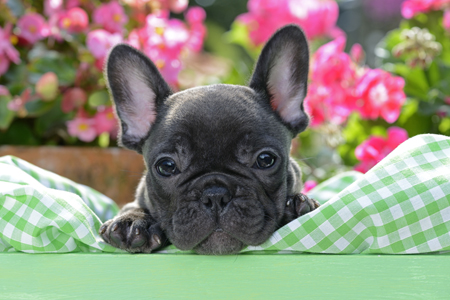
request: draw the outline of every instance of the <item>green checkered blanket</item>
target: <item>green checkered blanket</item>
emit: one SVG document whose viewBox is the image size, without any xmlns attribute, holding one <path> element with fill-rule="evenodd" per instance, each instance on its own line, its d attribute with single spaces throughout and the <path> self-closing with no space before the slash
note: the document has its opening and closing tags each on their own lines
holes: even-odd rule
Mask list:
<svg viewBox="0 0 450 300">
<path fill-rule="evenodd" d="M 323 204 L 320 208 L 291 222 L 277 231 L 264 244 L 243 249 L 242 253 L 297 253 L 301 252 L 320 253 L 377 253 L 396 254 L 445 252 L 450 250 L 450 137 L 435 135 L 420 135 L 406 141 L 366 174 L 351 172 L 344 173 L 321 184 L 308 194 Z M 118 212 L 117 206 L 108 198 L 89 188 L 39 168 L 17 158 L 7 156 L 0 158 L 0 251 L 19 251 L 32 253 L 65 252 L 123 252 L 103 242 L 97 232 L 103 222 Z M 158 252 L 165 253 L 181 253 L 173 245 Z"/>
</svg>

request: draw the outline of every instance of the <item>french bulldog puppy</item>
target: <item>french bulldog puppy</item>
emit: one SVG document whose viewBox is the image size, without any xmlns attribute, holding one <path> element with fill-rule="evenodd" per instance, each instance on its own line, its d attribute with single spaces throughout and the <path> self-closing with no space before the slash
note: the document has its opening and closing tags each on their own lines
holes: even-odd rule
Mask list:
<svg viewBox="0 0 450 300">
<path fill-rule="evenodd" d="M 309 53 L 307 42 L 303 32 L 296 26 L 290 25 L 281 29 L 273 35 L 263 49 L 248 87 L 222 84 L 198 87 L 173 93 L 154 65 L 145 55 L 128 45 L 120 44 L 112 49 L 107 60 L 105 74 L 120 122 L 119 143 L 143 155 L 146 171 L 137 189 L 135 201 L 124 206 L 117 217 L 106 222 L 100 229 L 101 236 L 109 244 L 128 251 L 148 253 L 171 242 L 181 250 L 193 250 L 198 253 L 216 255 L 237 253 L 247 245 L 258 245 L 264 242 L 279 228 L 294 219 L 317 208 L 320 204 L 299 193 L 302 188 L 300 167 L 289 156 L 291 140 L 308 126 L 309 119 L 304 110 L 303 101 L 307 92 Z"/>
</svg>

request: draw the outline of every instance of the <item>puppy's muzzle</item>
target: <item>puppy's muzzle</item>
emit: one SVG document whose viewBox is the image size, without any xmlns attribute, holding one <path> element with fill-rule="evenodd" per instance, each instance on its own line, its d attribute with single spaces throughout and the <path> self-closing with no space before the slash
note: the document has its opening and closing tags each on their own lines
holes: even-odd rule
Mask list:
<svg viewBox="0 0 450 300">
<path fill-rule="evenodd" d="M 225 210 L 225 209 L 231 201 L 232 197 L 230 192 L 227 188 L 220 186 L 212 186 L 204 189 L 201 197 L 201 201 L 206 209 L 212 212 L 219 213 Z"/>
</svg>

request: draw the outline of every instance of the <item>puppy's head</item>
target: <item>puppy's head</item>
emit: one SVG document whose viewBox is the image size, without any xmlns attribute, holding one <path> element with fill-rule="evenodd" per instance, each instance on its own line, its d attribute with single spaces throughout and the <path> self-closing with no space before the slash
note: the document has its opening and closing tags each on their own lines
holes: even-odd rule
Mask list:
<svg viewBox="0 0 450 300">
<path fill-rule="evenodd" d="M 186 250 L 193 249 L 199 253 L 210 254 L 226 254 L 239 252 L 245 245 L 258 245 L 265 241 L 278 227 L 283 215 L 288 194 L 292 189 L 293 182 L 290 176 L 289 150 L 291 139 L 308 125 L 308 117 L 303 110 L 303 100 L 306 96 L 309 53 L 306 40 L 302 31 L 297 26 L 287 26 L 277 32 L 269 41 L 262 51 L 249 86 L 215 85 L 194 88 L 173 94 L 152 62 L 140 52 L 126 45 L 117 45 L 110 53 L 107 63 L 106 76 L 120 122 L 119 143 L 142 154 L 148 169 L 145 178 L 146 186 L 147 208 L 159 222 L 171 242 L 180 249 Z"/>
</svg>

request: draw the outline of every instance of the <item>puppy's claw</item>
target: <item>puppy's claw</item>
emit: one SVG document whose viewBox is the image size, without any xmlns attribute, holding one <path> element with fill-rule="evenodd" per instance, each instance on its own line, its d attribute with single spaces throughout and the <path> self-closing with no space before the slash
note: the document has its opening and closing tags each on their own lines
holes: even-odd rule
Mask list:
<svg viewBox="0 0 450 300">
<path fill-rule="evenodd" d="M 161 240 L 159 236 L 155 234 L 152 236 L 152 239 L 159 245 L 161 245 Z"/>
<path fill-rule="evenodd" d="M 295 204 L 295 210 L 297 214 L 297 216 L 301 216 L 310 212 L 314 210 L 320 206 L 320 204 L 315 200 L 310 198 L 303 194 L 298 194 L 293 197 L 293 200 Z"/>
<path fill-rule="evenodd" d="M 107 221 L 99 230 L 101 236 L 105 241 L 113 246 L 127 251 L 133 253 L 137 253 L 141 252 L 146 253 L 151 253 L 153 250 L 162 246 L 161 239 L 162 241 L 164 235 L 158 223 L 147 213 L 141 209 L 137 208 L 129 211 L 112 219 Z"/>
</svg>

